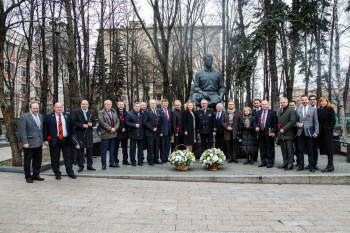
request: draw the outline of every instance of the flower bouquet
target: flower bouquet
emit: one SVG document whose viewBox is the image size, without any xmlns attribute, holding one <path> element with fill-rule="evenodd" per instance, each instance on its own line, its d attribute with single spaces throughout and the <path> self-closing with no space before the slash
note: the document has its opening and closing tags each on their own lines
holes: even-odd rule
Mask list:
<svg viewBox="0 0 350 233">
<path fill-rule="evenodd" d="M 213 148 L 212 149 L 208 149 L 202 153 L 202 155 L 200 158 L 200 163 L 204 166 L 208 167 L 210 171 L 211 170 L 217 170 L 217 169 L 219 165 L 222 166 L 226 163 L 226 157 L 221 149 Z"/>
<path fill-rule="evenodd" d="M 194 153 L 190 152 L 186 149 L 187 150 L 178 150 L 174 149 L 176 150 L 169 156 L 169 164 L 173 165 L 175 166 L 177 170 L 187 170 L 190 165 L 195 162 L 195 158 Z"/>
</svg>

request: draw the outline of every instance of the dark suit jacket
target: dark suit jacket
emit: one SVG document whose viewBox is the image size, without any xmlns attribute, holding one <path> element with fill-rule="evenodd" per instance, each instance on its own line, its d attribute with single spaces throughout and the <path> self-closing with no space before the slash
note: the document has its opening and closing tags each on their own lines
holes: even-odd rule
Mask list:
<svg viewBox="0 0 350 233">
<path fill-rule="evenodd" d="M 121 114 L 119 109 L 115 109 L 115 110 L 117 113 L 118 119 L 119 117 L 120 122 L 118 130 L 117 139 L 127 139 L 128 137 L 128 131 L 126 123 L 125 125 L 125 120 L 126 120 L 128 116 L 128 112 L 123 109 L 123 116 L 121 119 Z M 126 130 L 127 131 L 123 132 L 122 131 L 124 127 Z M 123 120 L 124 118 L 124 122 Z"/>
<path fill-rule="evenodd" d="M 58 124 L 56 121 L 55 111 L 46 115 L 44 120 L 44 124 L 43 133 L 44 141 L 49 141 L 49 146 L 53 148 L 56 144 L 58 140 L 58 133 L 57 128 L 58 130 Z M 71 135 L 75 135 L 75 131 L 73 122 L 70 114 L 64 113 L 62 113 L 63 116 L 66 123 L 67 134 L 69 145 L 71 145 Z M 50 135 L 51 139 L 49 140 L 48 138 Z"/>
<path fill-rule="evenodd" d="M 96 121 L 93 110 L 88 110 L 87 115 L 87 119 L 89 120 L 85 120 L 84 113 L 81 108 L 77 108 L 79 109 L 74 110 L 72 117 L 73 122 L 75 127 L 75 131 L 77 136 L 81 141 L 82 143 L 81 148 L 92 148 L 93 146 L 93 127 L 96 126 Z M 90 122 L 92 123 L 92 127 L 85 129 L 82 125 L 87 124 Z"/>
<path fill-rule="evenodd" d="M 261 111 L 261 106 L 259 110 L 255 109 L 252 110 L 252 116 L 255 116 L 258 111 Z"/>
<path fill-rule="evenodd" d="M 239 124 L 240 122 L 240 118 L 242 115 L 242 113 L 238 110 L 236 109 L 234 113 L 233 123 L 231 127 L 234 129 L 231 131 L 227 130 L 228 127 L 230 127 L 229 122 L 229 115 L 228 111 L 225 111 L 221 119 L 221 124 L 224 128 L 224 140 L 231 140 L 230 136 L 232 131 L 233 137 L 233 139 L 236 139 L 238 131 Z"/>
<path fill-rule="evenodd" d="M 162 119 L 161 114 L 156 110 L 157 115 L 153 113 L 151 109 L 147 109 L 144 113 L 143 123 L 145 128 L 146 136 L 146 137 L 151 136 L 158 136 L 161 134 L 163 134 Z M 157 128 L 156 135 L 154 131 L 153 133 L 154 128 Z"/>
<path fill-rule="evenodd" d="M 130 139 L 135 140 L 143 140 L 145 137 L 145 132 L 143 124 L 144 113 L 143 113 L 140 111 L 139 113 L 140 117 L 138 117 L 136 112 L 133 110 L 128 113 L 125 119 L 125 124 L 130 130 Z M 136 128 L 136 124 L 140 124 L 140 128 Z"/>
<path fill-rule="evenodd" d="M 268 108 L 267 116 L 265 124 L 265 130 L 263 131 L 260 130 L 259 133 L 259 137 L 261 137 L 261 133 L 265 133 L 265 138 L 273 138 L 269 136 L 269 129 L 272 128 L 272 133 L 276 134 L 277 132 L 277 116 L 276 111 L 269 109 Z M 259 128 L 261 129 L 261 123 L 260 118 L 262 121 L 262 115 L 263 111 L 261 110 L 257 112 L 255 116 L 256 118 L 254 122 L 254 129 Z"/>
<path fill-rule="evenodd" d="M 215 110 L 207 108 L 206 113 L 201 109 L 196 111 L 196 115 L 198 120 L 198 129 L 200 134 L 210 134 L 217 131 L 216 120 L 214 112 L 214 111 Z"/>
<path fill-rule="evenodd" d="M 219 119 L 220 120 L 217 120 L 217 116 L 218 112 L 216 112 L 215 119 L 216 117 L 217 132 L 217 134 L 222 134 L 223 136 L 224 131 L 224 127 L 222 126 L 221 121 L 224 111 L 221 111 L 221 115 Z"/>
<path fill-rule="evenodd" d="M 175 109 L 172 113 L 172 130 L 173 134 L 176 134 L 183 135 L 182 122 L 182 114 L 183 112 L 184 111 Z"/>
<path fill-rule="evenodd" d="M 27 143 L 29 144 L 29 148 L 34 148 L 41 147 L 43 143 L 43 119 L 42 115 L 38 113 L 38 115 L 40 122 L 40 130 L 37 125 L 37 124 L 32 115 L 31 112 L 29 112 L 21 116 L 20 120 L 19 129 L 19 135 L 21 139 L 22 146 Z"/>
<path fill-rule="evenodd" d="M 167 117 L 165 113 L 165 110 L 162 108 L 161 108 L 157 110 L 161 115 L 162 121 L 163 134 L 164 136 L 171 135 L 172 121 L 171 114 L 171 112 L 168 108 L 167 111 L 169 119 L 168 121 Z"/>
</svg>

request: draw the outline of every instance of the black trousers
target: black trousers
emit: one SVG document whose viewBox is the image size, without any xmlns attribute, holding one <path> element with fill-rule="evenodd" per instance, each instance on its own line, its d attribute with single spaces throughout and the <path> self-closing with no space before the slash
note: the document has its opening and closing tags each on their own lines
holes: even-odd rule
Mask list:
<svg viewBox="0 0 350 233">
<path fill-rule="evenodd" d="M 280 145 L 283 158 L 283 166 L 287 165 L 289 167 L 293 167 L 293 159 L 294 155 L 293 146 L 293 140 L 290 139 L 286 140 L 285 138 L 284 142 L 281 138 L 280 141 Z"/>
<path fill-rule="evenodd" d="M 149 163 L 155 160 L 158 160 L 159 162 L 159 158 L 160 142 L 160 137 L 156 136 L 148 136 L 147 139 L 147 159 Z"/>
<path fill-rule="evenodd" d="M 119 163 L 118 154 L 119 150 L 119 146 L 121 143 L 123 157 L 123 161 L 121 162 L 125 163 L 128 162 L 128 157 L 127 144 L 127 140 L 129 139 L 116 139 L 115 145 L 114 156 L 115 163 L 117 164 Z"/>
<path fill-rule="evenodd" d="M 313 152 L 314 144 L 314 139 L 312 136 L 311 138 L 305 135 L 304 130 L 299 137 L 298 135 L 298 140 L 299 158 L 299 162 L 300 166 L 304 167 L 304 156 L 305 146 L 307 147 L 308 153 L 308 157 L 309 167 L 312 168 L 314 167 L 314 156 Z"/>
<path fill-rule="evenodd" d="M 264 164 L 268 165 L 273 166 L 275 161 L 274 148 L 274 138 L 270 137 L 266 137 L 264 132 L 263 132 L 259 135 L 261 135 L 259 138 L 259 143 L 260 153 L 261 163 Z"/>
<path fill-rule="evenodd" d="M 200 134 L 201 142 L 201 144 L 202 154 L 205 150 L 210 149 L 213 147 L 213 135 L 212 133 L 210 134 Z"/>
<path fill-rule="evenodd" d="M 35 177 L 39 176 L 42 162 L 42 146 L 35 148 L 23 148 L 24 152 L 24 170 L 25 178 L 29 178 L 32 177 L 31 174 L 31 170 L 30 168 L 31 162 L 32 160 L 33 176 L 34 177 Z"/>
<path fill-rule="evenodd" d="M 215 138 L 215 148 L 217 148 L 221 149 L 224 153 L 225 154 L 226 154 L 225 151 L 226 150 L 225 147 L 224 138 L 224 134 L 222 133 L 218 133 L 217 131 Z"/>
<path fill-rule="evenodd" d="M 61 175 L 60 168 L 60 153 L 62 150 L 63 154 L 63 157 L 67 175 L 74 175 L 74 172 L 72 168 L 72 149 L 70 145 L 69 146 L 68 138 L 64 137 L 62 140 L 58 139 L 56 144 L 54 147 L 50 147 L 50 151 L 51 163 L 52 169 L 56 176 L 57 175 Z"/>
<path fill-rule="evenodd" d="M 181 135 L 175 136 L 174 134 L 174 150 L 176 147 L 177 146 L 180 144 L 183 144 L 183 135 Z"/>
<path fill-rule="evenodd" d="M 236 139 L 232 139 L 232 137 L 231 136 L 231 140 L 225 140 L 226 149 L 227 153 L 227 159 L 228 161 L 237 160 L 238 158 L 238 140 Z"/>
<path fill-rule="evenodd" d="M 138 164 L 142 164 L 143 162 L 143 140 L 136 140 L 130 139 L 130 160 L 132 165 L 136 164 L 136 158 L 135 160 L 136 150 L 136 143 L 137 145 L 138 151 L 137 156 Z"/>
</svg>

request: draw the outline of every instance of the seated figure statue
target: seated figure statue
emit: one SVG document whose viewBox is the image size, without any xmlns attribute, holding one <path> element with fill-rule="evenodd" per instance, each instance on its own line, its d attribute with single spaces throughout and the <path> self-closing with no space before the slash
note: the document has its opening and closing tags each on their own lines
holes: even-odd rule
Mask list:
<svg viewBox="0 0 350 233">
<path fill-rule="evenodd" d="M 200 106 L 201 100 L 206 99 L 208 102 L 208 106 L 215 109 L 217 103 L 223 103 L 223 97 L 225 93 L 225 87 L 221 73 L 213 68 L 212 69 L 213 57 L 211 54 L 206 54 L 203 58 L 205 68 L 201 70 L 196 73 L 194 83 L 193 89 L 194 95 L 193 93 L 192 100 L 196 106 Z"/>
</svg>

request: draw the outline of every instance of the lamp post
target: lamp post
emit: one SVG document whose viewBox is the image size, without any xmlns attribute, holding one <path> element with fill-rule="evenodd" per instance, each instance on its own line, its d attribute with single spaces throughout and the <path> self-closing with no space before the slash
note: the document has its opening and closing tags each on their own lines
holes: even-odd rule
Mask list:
<svg viewBox="0 0 350 233">
<path fill-rule="evenodd" d="M 54 99 L 54 103 L 58 102 L 58 81 L 59 77 L 58 66 L 58 62 L 59 46 L 60 28 L 61 27 L 67 25 L 63 22 L 61 22 L 60 23 L 59 18 L 55 18 L 54 20 L 49 22 L 50 25 L 54 26 L 56 37 L 56 47 L 55 52 L 56 50 L 55 57 L 55 71 L 54 69 L 55 75 L 55 82 L 54 91 L 55 95 Z"/>
</svg>

